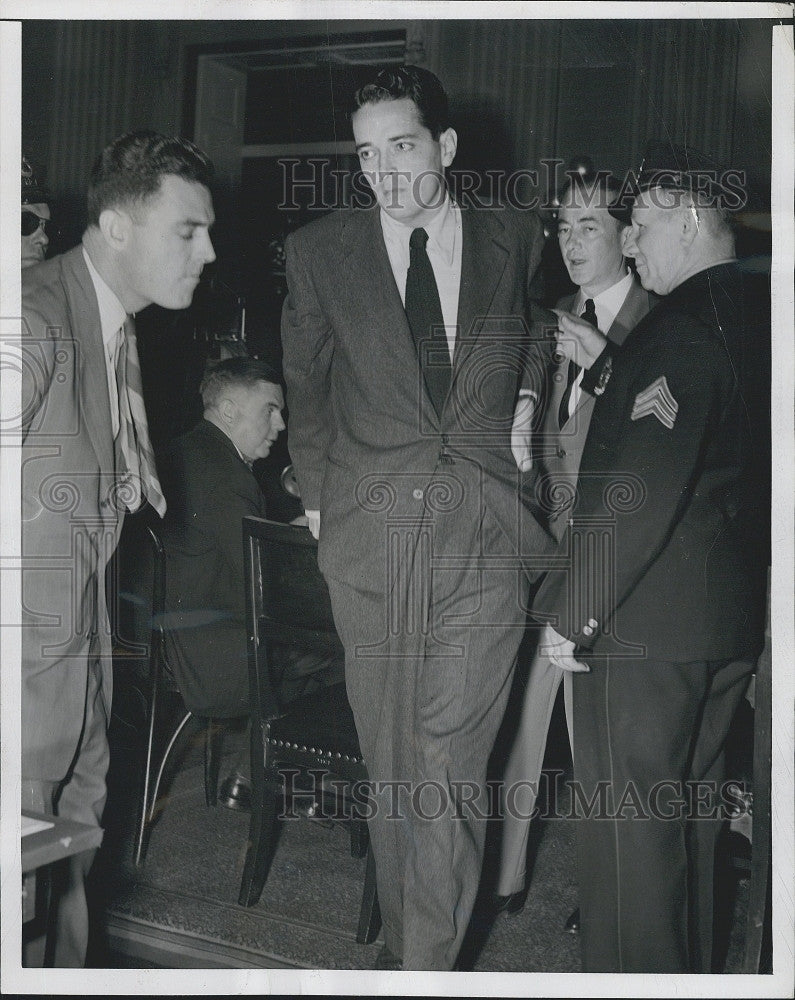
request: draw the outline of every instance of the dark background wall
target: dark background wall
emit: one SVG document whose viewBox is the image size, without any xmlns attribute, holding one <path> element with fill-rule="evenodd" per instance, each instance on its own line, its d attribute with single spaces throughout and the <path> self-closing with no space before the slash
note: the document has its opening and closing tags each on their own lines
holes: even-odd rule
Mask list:
<svg viewBox="0 0 795 1000">
<path fill-rule="evenodd" d="M 465 141 L 460 154 L 504 159 L 512 168 L 533 167 L 541 157 L 587 154 L 617 172 L 635 165 L 638 149 L 650 135 L 668 133 L 749 172 L 762 187 L 769 177 L 771 156 L 771 20 L 711 21 L 234 21 L 28 21 L 23 23 L 22 106 L 22 146 L 46 171 L 55 194 L 62 198 L 82 197 L 87 167 L 103 144 L 124 129 L 142 124 L 166 131 L 181 131 L 191 112 L 186 104 L 190 46 L 323 37 L 329 34 L 404 29 L 407 35 L 407 58 L 438 72 L 447 87 Z M 502 136 L 491 148 L 482 140 Z"/>
<path fill-rule="evenodd" d="M 192 135 L 196 54 L 262 43 L 271 47 L 341 35 L 396 31 L 405 32 L 405 61 L 427 66 L 441 77 L 450 95 L 452 119 L 460 135 L 456 167 L 509 171 L 536 170 L 543 159 L 590 157 L 596 166 L 621 174 L 638 166 L 648 138 L 670 136 L 747 173 L 751 192 L 750 209 L 761 214 L 761 228 L 745 230 L 749 251 L 765 257 L 769 240 L 769 193 L 771 162 L 771 20 L 584 20 L 132 21 L 24 21 L 22 72 L 22 146 L 44 176 L 53 196 L 53 211 L 64 232 L 58 251 L 78 242 L 83 227 L 85 188 L 92 161 L 106 142 L 130 128 L 143 127 Z M 236 200 L 216 198 L 220 245 L 229 247 L 216 267 L 248 300 L 257 352 L 278 363 L 278 279 L 269 280 L 271 261 L 251 259 L 255 238 L 266 247 L 271 236 L 258 221 L 267 215 L 251 197 L 261 161 L 247 161 L 242 180 L 252 186 Z M 208 321 L 207 301 L 197 294 L 197 306 L 186 315 L 144 314 L 142 360 L 155 436 L 166 438 L 181 426 L 203 359 L 195 354 L 195 327 Z M 548 299 L 559 291 L 555 270 L 556 245 L 550 242 Z M 249 256 L 223 241 L 224 226 L 228 235 L 238 231 Z M 526 194 L 545 194 L 540 183 L 526 185 Z M 171 379 L 167 392 L 158 382 L 165 371 Z"/>
</svg>

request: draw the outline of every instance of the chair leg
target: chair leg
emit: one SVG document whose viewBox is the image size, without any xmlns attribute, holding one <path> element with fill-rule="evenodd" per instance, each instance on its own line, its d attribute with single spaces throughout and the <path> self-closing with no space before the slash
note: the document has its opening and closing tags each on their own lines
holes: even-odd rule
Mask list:
<svg viewBox="0 0 795 1000">
<path fill-rule="evenodd" d="M 352 817 L 350 821 L 350 846 L 351 856 L 355 858 L 363 858 L 367 854 L 369 843 L 369 834 L 366 820 Z"/>
<path fill-rule="evenodd" d="M 260 787 L 252 787 L 252 809 L 246 858 L 238 901 L 241 906 L 250 907 L 256 905 L 260 898 L 270 867 L 274 855 L 277 814 L 281 797 L 263 781 L 254 783 Z"/>
<path fill-rule="evenodd" d="M 155 727 L 158 710 L 157 693 L 153 690 L 150 694 L 150 705 L 148 723 L 141 770 L 142 774 L 137 823 L 134 837 L 133 852 L 134 865 L 140 868 L 144 862 L 148 845 L 148 839 L 150 812 L 150 787 L 152 779 L 155 733 Z"/>
<path fill-rule="evenodd" d="M 223 738 L 225 730 L 222 721 L 208 717 L 205 721 L 205 747 L 204 764 L 205 798 L 207 807 L 213 807 L 217 806 L 218 784 Z"/>
<path fill-rule="evenodd" d="M 258 721 L 252 719 L 249 730 L 252 794 L 251 815 L 247 850 L 238 901 L 240 906 L 251 907 L 259 901 L 270 867 L 275 849 L 277 819 L 281 797 L 267 780 L 266 772 L 269 761 L 268 757 L 267 732 Z"/>
<path fill-rule="evenodd" d="M 381 917 L 377 894 L 375 860 L 371 845 L 367 853 L 365 881 L 356 939 L 358 944 L 371 944 L 377 937 L 381 927 Z"/>
<path fill-rule="evenodd" d="M 160 783 L 173 748 L 191 717 L 191 712 L 185 712 L 171 736 L 161 757 L 156 776 L 152 779 L 156 756 L 155 750 L 157 718 L 156 705 L 153 704 L 147 737 L 144 765 L 143 785 L 139 806 L 139 819 L 133 846 L 133 856 L 136 868 L 140 868 L 144 863 L 149 845 L 149 836 L 160 790 Z"/>
</svg>

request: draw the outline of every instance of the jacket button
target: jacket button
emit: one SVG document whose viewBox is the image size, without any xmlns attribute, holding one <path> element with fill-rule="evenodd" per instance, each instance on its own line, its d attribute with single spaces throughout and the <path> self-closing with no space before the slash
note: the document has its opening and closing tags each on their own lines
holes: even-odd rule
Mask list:
<svg viewBox="0 0 795 1000">
<path fill-rule="evenodd" d="M 446 445 L 449 443 L 449 435 L 445 433 L 441 435 L 441 439 L 443 444 Z"/>
<path fill-rule="evenodd" d="M 557 450 L 557 457 L 561 458 L 565 457 L 567 453 L 565 449 L 559 447 Z"/>
<path fill-rule="evenodd" d="M 582 628 L 583 634 L 590 637 L 594 634 L 594 628 L 587 624 Z"/>
<path fill-rule="evenodd" d="M 598 621 L 593 618 L 589 618 L 587 623 L 591 628 L 595 630 L 598 626 Z"/>
<path fill-rule="evenodd" d="M 413 489 L 413 498 L 416 500 L 422 500 L 424 495 L 423 490 L 419 488 Z"/>
</svg>

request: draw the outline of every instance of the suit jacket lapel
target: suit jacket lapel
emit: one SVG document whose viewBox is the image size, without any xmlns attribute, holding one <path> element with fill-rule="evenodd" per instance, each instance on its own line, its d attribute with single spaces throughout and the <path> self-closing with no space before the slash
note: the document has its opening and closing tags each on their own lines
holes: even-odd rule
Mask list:
<svg viewBox="0 0 795 1000">
<path fill-rule="evenodd" d="M 510 255 L 510 251 L 502 241 L 502 226 L 495 213 L 479 213 L 472 207 L 461 209 L 462 217 L 462 261 L 457 322 L 458 326 L 453 362 L 452 382 L 464 366 L 480 331 L 480 320 L 488 316 L 492 301 Z"/>
<path fill-rule="evenodd" d="M 568 359 L 564 357 L 560 362 L 554 363 L 549 371 L 551 388 L 549 392 L 549 402 L 547 411 L 550 418 L 554 423 L 553 429 L 556 433 L 558 429 L 558 414 L 561 402 L 567 386 Z M 559 299 L 555 307 L 573 313 L 578 292 Z"/>
<path fill-rule="evenodd" d="M 371 302 L 374 309 L 391 330 L 399 328 L 411 350 L 416 354 L 412 335 L 386 249 L 380 222 L 379 209 L 353 211 L 345 221 L 341 237 L 343 262 L 348 271 L 349 287 L 356 296 L 362 295 L 362 301 Z M 379 290 L 374 298 L 374 289 Z"/>
<path fill-rule="evenodd" d="M 64 255 L 63 268 L 72 322 L 72 334 L 80 349 L 81 412 L 87 432 L 102 471 L 112 473 L 115 467 L 105 353 L 96 294 L 83 256 L 82 244 Z"/>
<path fill-rule="evenodd" d="M 638 283 L 635 278 L 621 308 L 608 332 L 610 339 L 621 346 L 625 339 L 643 317 L 650 309 L 652 304 L 649 300 L 649 294 Z"/>
<path fill-rule="evenodd" d="M 439 420 L 423 379 L 419 379 L 417 352 L 412 332 L 407 319 L 401 295 L 396 283 L 384 241 L 380 220 L 379 209 L 353 211 L 345 221 L 341 238 L 344 268 L 348 271 L 349 293 L 359 301 L 372 303 L 374 327 L 404 341 L 407 355 L 406 366 L 414 364 L 414 374 L 423 385 L 423 419 L 427 425 L 438 426 Z"/>
</svg>

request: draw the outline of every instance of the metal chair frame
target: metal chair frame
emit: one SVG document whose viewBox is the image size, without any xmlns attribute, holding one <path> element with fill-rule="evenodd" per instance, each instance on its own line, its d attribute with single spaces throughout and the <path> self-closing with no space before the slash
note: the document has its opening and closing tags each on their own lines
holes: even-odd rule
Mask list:
<svg viewBox="0 0 795 1000">
<path fill-rule="evenodd" d="M 149 642 L 147 693 L 147 724 L 145 739 L 142 743 L 141 780 L 138 815 L 133 846 L 133 859 L 136 867 L 142 867 L 145 861 L 152 827 L 155 821 L 162 779 L 173 750 L 194 714 L 183 707 L 176 727 L 163 733 L 163 703 L 165 696 L 171 692 L 165 690 L 165 675 L 169 671 L 165 643 L 165 625 L 166 563 L 165 550 L 159 532 L 150 522 L 146 527 L 154 558 L 152 588 L 151 619 Z M 204 766 L 205 800 L 208 807 L 216 807 L 222 730 L 213 718 L 201 719 L 204 730 Z"/>
</svg>

